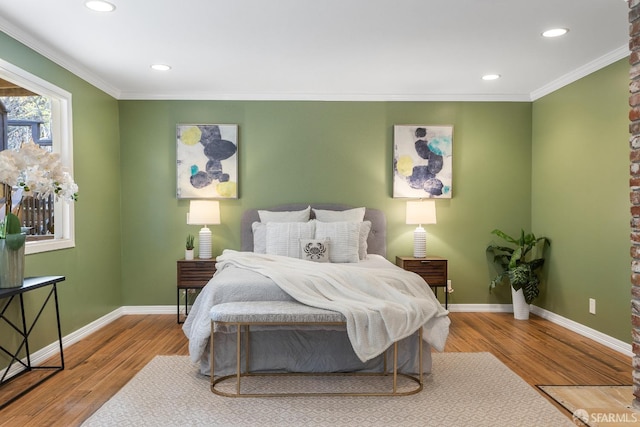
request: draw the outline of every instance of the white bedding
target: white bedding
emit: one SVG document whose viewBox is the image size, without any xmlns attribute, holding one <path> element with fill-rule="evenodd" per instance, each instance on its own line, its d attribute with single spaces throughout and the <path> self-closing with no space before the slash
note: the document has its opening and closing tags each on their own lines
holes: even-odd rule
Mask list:
<svg viewBox="0 0 640 427">
<path fill-rule="evenodd" d="M 279 256 L 225 250 L 218 258 L 216 275 L 198 296 L 183 329 L 188 338 L 191 359 L 197 363 L 204 353 L 210 333 L 209 312 L 212 306 L 221 302 L 268 300 L 297 300 L 309 305 L 341 312 L 347 319 L 347 332 L 354 351 L 361 361 L 369 360 L 384 351 L 390 344 L 415 332 L 420 326 L 424 326 L 424 339 L 437 350 L 442 351 L 448 334 L 449 321 L 447 313 L 421 278 L 394 265 L 381 256 L 370 254 L 367 259 L 358 263 L 342 264 L 322 264 Z M 215 282 L 223 282 L 226 286 L 218 287 Z"/>
</svg>

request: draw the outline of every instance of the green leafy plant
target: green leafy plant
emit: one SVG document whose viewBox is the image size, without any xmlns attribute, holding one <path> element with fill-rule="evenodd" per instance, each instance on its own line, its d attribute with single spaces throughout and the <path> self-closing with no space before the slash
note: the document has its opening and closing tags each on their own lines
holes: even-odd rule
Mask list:
<svg viewBox="0 0 640 427">
<path fill-rule="evenodd" d="M 194 248 L 194 236 L 190 234 L 189 234 L 186 239 L 186 249 L 189 250 L 193 250 Z"/>
<path fill-rule="evenodd" d="M 525 300 L 529 305 L 539 294 L 539 286 L 540 282 L 539 273 L 545 261 L 544 256 L 545 251 L 550 245 L 549 239 L 545 237 L 537 237 L 532 233 L 526 233 L 522 229 L 519 239 L 514 238 L 495 228 L 491 233 L 501 238 L 514 246 L 489 245 L 485 251 L 490 255 L 498 273 L 489 286 L 490 291 L 500 284 L 508 282 L 515 290 L 523 289 Z"/>
</svg>

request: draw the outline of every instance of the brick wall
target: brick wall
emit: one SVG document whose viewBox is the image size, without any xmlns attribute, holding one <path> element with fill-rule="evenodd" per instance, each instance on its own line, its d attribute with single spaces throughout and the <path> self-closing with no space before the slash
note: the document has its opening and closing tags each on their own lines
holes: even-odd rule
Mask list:
<svg viewBox="0 0 640 427">
<path fill-rule="evenodd" d="M 634 399 L 632 403 L 634 408 L 640 409 L 640 0 L 628 0 L 629 7 L 630 55 L 630 95 L 629 99 L 630 109 L 629 117 L 630 121 L 629 129 L 630 133 L 630 191 L 631 213 L 631 255 L 632 259 L 631 274 L 632 290 L 631 295 L 633 355 L 633 387 Z"/>
</svg>

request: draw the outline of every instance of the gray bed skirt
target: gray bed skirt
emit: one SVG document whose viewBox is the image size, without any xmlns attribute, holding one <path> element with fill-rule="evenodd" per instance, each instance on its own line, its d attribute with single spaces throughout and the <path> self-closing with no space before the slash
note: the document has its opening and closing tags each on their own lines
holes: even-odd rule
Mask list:
<svg viewBox="0 0 640 427">
<path fill-rule="evenodd" d="M 384 364 L 382 355 L 366 362 L 361 362 L 352 349 L 346 331 L 332 330 L 315 329 L 289 330 L 276 329 L 251 331 L 250 356 L 250 371 L 264 372 L 382 372 Z M 215 376 L 235 374 L 236 370 L 236 334 L 216 332 L 214 344 L 216 353 Z M 398 372 L 409 373 L 417 373 L 418 367 L 417 335 L 413 335 L 398 342 Z M 431 373 L 431 347 L 424 340 L 420 340 L 423 346 L 423 369 L 426 374 Z M 210 376 L 209 357 L 208 347 L 200 362 L 201 373 Z M 387 350 L 387 369 L 391 369 L 393 361 L 393 347 Z M 243 356 L 241 362 L 242 370 L 246 366 Z"/>
</svg>

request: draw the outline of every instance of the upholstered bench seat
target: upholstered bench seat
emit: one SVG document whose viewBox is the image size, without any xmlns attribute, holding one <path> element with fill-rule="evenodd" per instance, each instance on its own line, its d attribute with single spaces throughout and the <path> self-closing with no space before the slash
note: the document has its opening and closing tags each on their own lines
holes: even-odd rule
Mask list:
<svg viewBox="0 0 640 427">
<path fill-rule="evenodd" d="M 219 304 L 212 307 L 210 314 L 212 320 L 216 322 L 251 324 L 301 324 L 308 323 L 312 324 L 325 323 L 345 323 L 345 318 L 341 313 L 329 310 L 308 306 L 298 302 L 288 301 L 257 301 L 255 302 L 234 302 Z"/>
<path fill-rule="evenodd" d="M 251 376 L 282 375 L 301 375 L 301 373 L 273 373 L 265 374 L 249 372 L 250 326 L 283 326 L 304 325 L 308 326 L 319 325 L 345 325 L 346 318 L 339 312 L 309 306 L 293 301 L 246 301 L 244 302 L 231 302 L 214 305 L 210 311 L 211 325 L 210 354 L 211 380 L 211 391 L 217 394 L 232 397 L 254 397 L 299 395 L 300 393 L 241 393 L 241 377 Z M 388 373 L 386 367 L 386 351 L 384 372 L 378 375 L 392 375 L 392 392 L 357 393 L 301 393 L 304 394 L 335 394 L 388 396 L 389 395 L 406 395 L 416 393 L 422 390 L 423 386 L 422 370 L 422 327 L 417 330 L 417 339 L 420 350 L 419 359 L 419 376 L 414 376 L 397 372 L 397 342 L 393 344 L 394 358 L 392 373 Z M 221 326 L 236 326 L 236 374 L 215 378 L 215 359 L 214 332 Z M 398 391 L 397 386 L 397 379 L 399 375 L 417 382 L 417 387 L 407 391 Z M 236 390 L 234 394 L 216 389 L 216 384 L 231 378 L 236 378 Z M 244 350 L 246 364 L 245 373 L 241 372 L 242 344 L 242 337 L 243 329 L 245 340 Z M 348 373 L 345 375 L 372 375 L 370 374 Z M 308 375 L 333 375 L 331 373 Z"/>
</svg>

